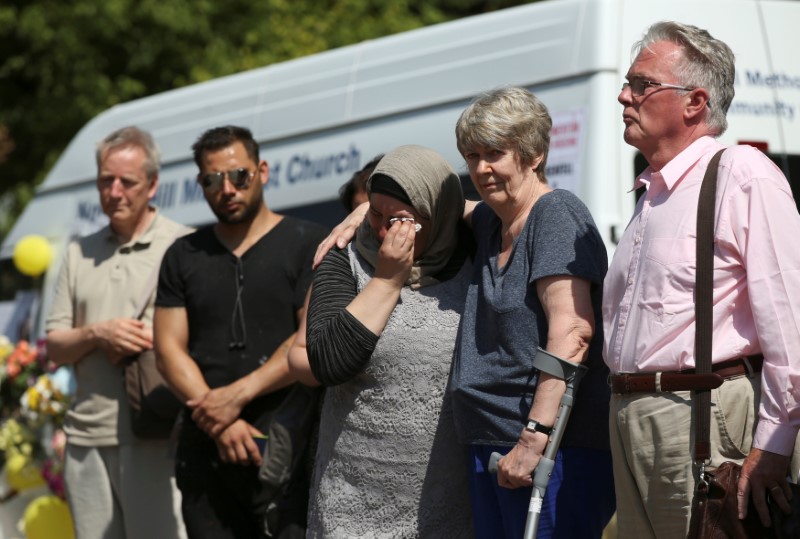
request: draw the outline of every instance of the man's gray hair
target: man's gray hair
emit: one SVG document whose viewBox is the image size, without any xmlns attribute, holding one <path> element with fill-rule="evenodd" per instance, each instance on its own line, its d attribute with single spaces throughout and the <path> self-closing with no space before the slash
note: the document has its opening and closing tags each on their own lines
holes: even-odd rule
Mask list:
<svg viewBox="0 0 800 539">
<path fill-rule="evenodd" d="M 735 64 L 734 54 L 727 44 L 711 36 L 709 32 L 694 26 L 671 21 L 662 21 L 652 25 L 640 41 L 634 44 L 632 52 L 634 58 L 638 56 L 642 50 L 656 43 L 665 41 L 677 44 L 683 50 L 683 58 L 676 65 L 674 73 L 682 86 L 705 88 L 709 93 L 709 104 L 705 122 L 717 135 L 721 135 L 727 128 L 726 115 L 734 96 Z"/>
<path fill-rule="evenodd" d="M 462 155 L 478 147 L 498 149 L 512 148 L 516 151 L 523 165 L 530 165 L 540 155 L 542 159 L 537 170 L 541 181 L 547 181 L 544 174 L 549 148 L 552 120 L 545 105 L 527 89 L 516 87 L 503 87 L 478 95 L 462 113 L 456 125 L 457 148 Z"/>
<path fill-rule="evenodd" d="M 160 151 L 151 134 L 134 126 L 129 126 L 114 131 L 97 144 L 96 153 L 96 159 L 98 170 L 100 169 L 102 160 L 110 151 L 123 148 L 132 147 L 137 147 L 142 149 L 145 154 L 145 172 L 148 178 L 151 182 L 157 177 L 159 169 L 161 156 Z"/>
</svg>

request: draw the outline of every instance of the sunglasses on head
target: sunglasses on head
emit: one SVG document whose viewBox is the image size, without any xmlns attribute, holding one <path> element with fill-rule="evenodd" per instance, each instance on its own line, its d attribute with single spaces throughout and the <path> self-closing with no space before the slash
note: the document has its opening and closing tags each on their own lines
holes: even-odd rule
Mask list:
<svg viewBox="0 0 800 539">
<path fill-rule="evenodd" d="M 221 189 L 226 176 L 233 186 L 238 190 L 246 189 L 249 185 L 249 182 L 256 173 L 250 171 L 245 168 L 239 168 L 223 172 L 216 172 L 207 174 L 201 177 L 201 184 L 206 191 L 214 192 Z"/>
</svg>

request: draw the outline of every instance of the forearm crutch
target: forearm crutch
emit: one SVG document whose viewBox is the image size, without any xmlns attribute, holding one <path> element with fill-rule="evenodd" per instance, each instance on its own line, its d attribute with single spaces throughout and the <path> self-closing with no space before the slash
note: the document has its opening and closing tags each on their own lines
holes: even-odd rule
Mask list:
<svg viewBox="0 0 800 539">
<path fill-rule="evenodd" d="M 585 366 L 565 360 L 538 348 L 532 365 L 540 371 L 566 381 L 566 390 L 560 402 L 558 414 L 543 455 L 533 473 L 533 487 L 528 512 L 524 535 L 524 539 L 532 539 L 536 538 L 536 532 L 546 489 L 555 464 L 555 459 L 571 410 L 580 380 L 589 369 Z M 496 473 L 498 460 L 503 456 L 498 453 L 492 453 L 489 465 L 490 472 Z"/>
</svg>

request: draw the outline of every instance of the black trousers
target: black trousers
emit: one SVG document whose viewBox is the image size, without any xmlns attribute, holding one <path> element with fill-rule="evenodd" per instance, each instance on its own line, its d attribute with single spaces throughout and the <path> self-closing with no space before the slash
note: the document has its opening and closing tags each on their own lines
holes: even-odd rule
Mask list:
<svg viewBox="0 0 800 539">
<path fill-rule="evenodd" d="M 202 432 L 184 428 L 179 441 L 176 457 L 176 483 L 182 495 L 182 512 L 189 539 L 212 539 L 265 538 L 265 520 L 270 502 L 270 493 L 263 488 L 258 477 L 259 467 L 252 465 L 229 464 L 221 462 L 215 443 Z"/>
</svg>

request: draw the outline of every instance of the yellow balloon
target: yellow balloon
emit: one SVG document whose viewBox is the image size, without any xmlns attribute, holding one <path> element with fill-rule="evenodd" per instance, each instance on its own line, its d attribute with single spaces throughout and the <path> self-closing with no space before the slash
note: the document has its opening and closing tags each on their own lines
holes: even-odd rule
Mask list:
<svg viewBox="0 0 800 539">
<path fill-rule="evenodd" d="M 45 237 L 37 235 L 28 235 L 19 240 L 15 246 L 13 252 L 13 260 L 16 267 L 20 272 L 26 275 L 35 277 L 40 275 L 46 270 L 50 263 L 52 258 L 52 252 L 50 244 Z"/>
<path fill-rule="evenodd" d="M 59 497 L 52 495 L 46 495 L 37 498 L 31 502 L 25 510 L 23 516 L 23 531 L 28 539 L 75 539 L 73 521 L 67 504 Z"/>
<path fill-rule="evenodd" d="M 30 458 L 20 453 L 16 453 L 7 458 L 5 471 L 7 484 L 13 489 L 17 491 L 21 491 L 32 488 L 43 486 L 45 482 L 39 470 Z"/>
</svg>

